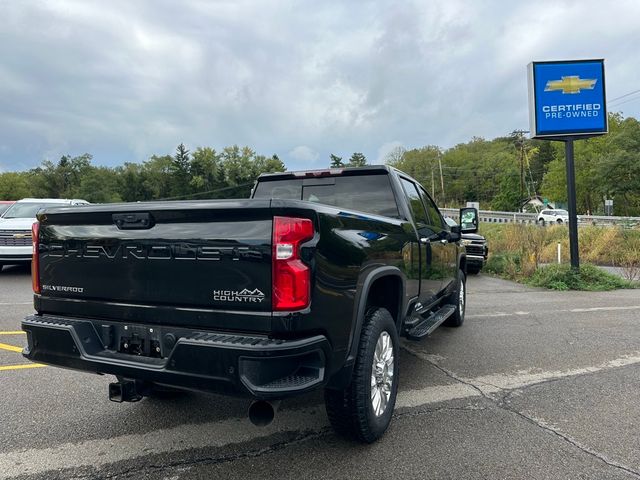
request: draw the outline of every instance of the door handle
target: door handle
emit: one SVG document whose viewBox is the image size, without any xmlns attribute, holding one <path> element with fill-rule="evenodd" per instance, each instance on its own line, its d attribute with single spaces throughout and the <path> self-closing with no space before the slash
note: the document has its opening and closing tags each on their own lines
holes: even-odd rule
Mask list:
<svg viewBox="0 0 640 480">
<path fill-rule="evenodd" d="M 420 243 L 425 244 L 430 244 L 430 239 L 427 237 L 421 237 L 420 239 Z"/>
</svg>

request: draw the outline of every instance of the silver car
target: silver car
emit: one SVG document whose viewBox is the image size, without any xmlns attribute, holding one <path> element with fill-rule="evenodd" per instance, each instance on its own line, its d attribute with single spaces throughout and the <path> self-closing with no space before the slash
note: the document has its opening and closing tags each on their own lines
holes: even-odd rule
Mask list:
<svg viewBox="0 0 640 480">
<path fill-rule="evenodd" d="M 543 225 L 548 224 L 559 224 L 568 223 L 568 211 L 563 209 L 546 209 L 542 210 L 538 216 L 538 222 Z"/>
<path fill-rule="evenodd" d="M 0 271 L 3 265 L 27 263 L 31 261 L 32 255 L 32 238 L 31 233 L 33 224 L 36 220 L 36 213 L 46 207 L 89 204 L 84 200 L 76 199 L 26 198 L 11 205 L 0 217 Z"/>
</svg>

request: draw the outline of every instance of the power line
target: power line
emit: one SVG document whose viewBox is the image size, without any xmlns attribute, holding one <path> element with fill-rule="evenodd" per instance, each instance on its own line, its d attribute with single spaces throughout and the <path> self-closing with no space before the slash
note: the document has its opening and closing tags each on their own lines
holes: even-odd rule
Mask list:
<svg viewBox="0 0 640 480">
<path fill-rule="evenodd" d="M 208 191 L 195 193 L 191 194 L 156 199 L 153 201 L 161 201 L 180 200 L 198 196 L 205 195 L 212 193 L 224 192 L 224 191 L 252 186 L 255 182 L 249 182 L 251 183 L 246 183 Z"/>
<path fill-rule="evenodd" d="M 610 100 L 609 101 L 608 103 L 610 104 L 616 101 L 621 99 L 635 94 L 640 93 L 640 89 L 638 89 L 625 94 Z"/>
<path fill-rule="evenodd" d="M 639 100 L 640 100 L 640 97 L 635 97 L 626 100 L 622 102 L 620 102 L 612 106 L 616 108 L 624 104 Z M 609 107 L 612 107 L 610 104 Z"/>
</svg>

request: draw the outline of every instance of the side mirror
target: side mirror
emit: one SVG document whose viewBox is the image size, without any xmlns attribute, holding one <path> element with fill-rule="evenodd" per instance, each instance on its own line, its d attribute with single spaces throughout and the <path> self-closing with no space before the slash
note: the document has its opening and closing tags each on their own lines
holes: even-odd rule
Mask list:
<svg viewBox="0 0 640 480">
<path fill-rule="evenodd" d="M 458 242 L 461 238 L 461 229 L 460 225 L 455 225 L 450 227 L 449 237 L 449 241 L 454 242 Z"/>
<path fill-rule="evenodd" d="M 460 228 L 462 233 L 476 233 L 478 230 L 478 210 L 475 208 L 462 208 L 459 213 L 460 217 Z"/>
</svg>

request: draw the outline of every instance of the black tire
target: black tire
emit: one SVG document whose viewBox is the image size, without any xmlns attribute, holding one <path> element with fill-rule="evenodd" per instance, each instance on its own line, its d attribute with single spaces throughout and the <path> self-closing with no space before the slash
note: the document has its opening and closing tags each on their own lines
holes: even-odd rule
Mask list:
<svg viewBox="0 0 640 480">
<path fill-rule="evenodd" d="M 563 220 L 561 219 L 557 219 L 557 224 L 563 224 Z"/>
<path fill-rule="evenodd" d="M 442 324 L 448 327 L 459 327 L 464 323 L 464 319 L 466 308 L 466 276 L 462 270 L 458 270 L 458 274 L 456 280 L 457 285 L 453 293 L 449 296 L 448 303 L 456 305 L 456 311 Z M 462 297 L 459 295 L 462 288 Z"/>
<path fill-rule="evenodd" d="M 398 385 L 398 373 L 399 341 L 396 326 L 390 313 L 385 308 L 375 308 L 368 311 L 365 317 L 358 352 L 350 385 L 343 390 L 325 389 L 325 407 L 331 424 L 336 432 L 344 436 L 367 443 L 372 443 L 381 437 L 387 429 L 391 421 L 396 400 Z M 376 415 L 372 402 L 371 389 L 374 355 L 378 341 L 385 331 L 388 335 L 391 343 L 393 356 L 393 370 L 389 399 L 384 409 L 380 415 Z"/>
<path fill-rule="evenodd" d="M 541 225 L 544 226 L 545 226 L 545 220 L 542 218 L 541 218 L 538 220 Z"/>
<path fill-rule="evenodd" d="M 469 267 L 468 265 L 467 270 L 467 274 L 474 275 L 478 274 L 480 272 L 481 268 L 482 267 Z"/>
</svg>

